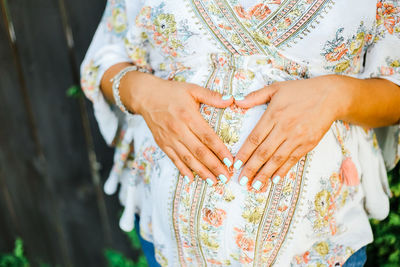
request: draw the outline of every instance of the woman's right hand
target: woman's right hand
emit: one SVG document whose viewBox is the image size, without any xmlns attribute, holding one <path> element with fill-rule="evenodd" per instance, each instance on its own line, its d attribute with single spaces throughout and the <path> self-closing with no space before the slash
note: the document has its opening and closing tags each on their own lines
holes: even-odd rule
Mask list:
<svg viewBox="0 0 400 267">
<path fill-rule="evenodd" d="M 228 170 L 233 161 L 233 157 L 228 149 L 199 112 L 200 103 L 224 109 L 233 103 L 233 97 L 223 97 L 218 93 L 194 84 L 188 83 L 164 80 L 155 76 L 138 72 L 130 72 L 121 80 L 120 87 L 121 100 L 131 113 L 139 114 L 143 117 L 152 133 L 155 141 L 174 163 L 186 180 L 193 181 L 194 177 L 192 171 L 196 173 L 211 186 L 219 180 L 224 183 L 231 177 Z"/>
</svg>

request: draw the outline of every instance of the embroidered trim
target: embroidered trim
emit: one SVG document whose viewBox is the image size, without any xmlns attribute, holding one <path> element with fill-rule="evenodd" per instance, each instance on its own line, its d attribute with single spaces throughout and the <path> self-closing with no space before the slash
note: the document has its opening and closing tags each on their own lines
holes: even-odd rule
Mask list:
<svg viewBox="0 0 400 267">
<path fill-rule="evenodd" d="M 181 199 L 179 191 L 180 191 L 183 183 L 183 179 L 181 174 L 177 178 L 176 188 L 174 196 L 173 205 L 172 219 L 173 223 L 175 236 L 176 240 L 178 253 L 179 257 L 179 262 L 181 266 L 186 266 L 183 257 L 183 252 L 181 244 L 182 244 L 181 239 L 179 233 L 179 226 L 177 212 L 179 203 Z"/>
<path fill-rule="evenodd" d="M 261 222 L 263 230 L 258 234 L 254 262 L 255 266 L 270 266 L 274 261 L 279 252 L 282 244 L 286 238 L 287 232 L 293 217 L 293 214 L 298 200 L 302 182 L 305 162 L 307 157 L 303 157 L 297 165 L 296 178 L 294 185 L 293 193 L 291 193 L 290 206 L 286 211 L 280 212 L 284 214 L 278 214 L 278 210 L 281 204 L 286 202 L 283 198 L 284 190 L 284 185 L 291 185 L 289 173 L 281 182 L 277 184 L 272 192 L 272 197 L 269 210 L 264 214 Z M 278 225 L 280 232 L 274 232 L 271 225 Z M 282 227 L 282 220 L 284 224 Z M 266 214 L 269 217 L 265 217 Z"/>
<path fill-rule="evenodd" d="M 201 0 L 193 0 L 192 3 L 193 4 L 197 14 L 201 17 L 202 21 L 206 22 L 206 24 L 211 32 L 217 40 L 221 43 L 222 43 L 226 50 L 233 54 L 238 54 L 238 51 L 232 46 L 231 42 L 228 41 L 219 30 L 212 21 L 211 17 L 210 17 L 205 8 L 203 5 Z"/>
<path fill-rule="evenodd" d="M 283 254 L 287 248 L 287 244 L 288 240 L 291 240 L 295 233 L 297 226 L 300 221 L 298 217 L 302 215 L 306 202 L 304 201 L 306 197 L 307 188 L 309 180 L 308 174 L 309 174 L 308 168 L 310 165 L 314 152 L 310 151 L 304 158 L 303 171 L 299 193 L 300 198 L 297 199 L 296 204 L 293 208 L 293 214 L 291 217 L 290 223 L 288 225 L 288 231 L 285 239 L 281 244 L 279 252 Z M 279 258 L 275 258 L 273 263 L 279 266 Z"/>
<path fill-rule="evenodd" d="M 313 18 L 315 18 L 320 12 L 322 10 L 326 7 L 332 8 L 330 7 L 333 7 L 328 4 L 331 3 L 335 3 L 330 0 L 318 0 L 307 12 L 295 25 L 282 36 L 273 42 L 273 46 L 274 45 L 278 47 L 286 43 L 290 38 L 297 37 L 297 34 L 303 29 L 307 27 L 310 23 L 314 22 Z"/>
<path fill-rule="evenodd" d="M 315 0 L 311 3 L 296 0 L 287 1 L 283 3 L 271 14 L 263 21 L 257 25 L 252 21 L 245 21 L 239 18 L 240 14 L 232 8 L 232 4 L 227 0 L 215 0 L 205 3 L 205 0 L 192 0 L 192 5 L 200 19 L 208 28 L 214 37 L 231 53 L 245 55 L 262 54 L 266 55 L 270 53 L 271 45 L 278 47 L 285 45 L 289 45 L 289 41 L 306 34 L 310 31 L 307 27 L 314 22 L 318 16 L 322 18 L 321 12 L 327 12 L 327 9 L 332 7 L 334 3 L 333 0 Z M 218 16 L 211 10 L 210 6 L 214 6 L 213 2 L 223 16 Z M 301 15 L 293 17 L 291 13 L 296 7 Z M 283 29 L 275 27 L 282 22 L 285 25 Z"/>
</svg>

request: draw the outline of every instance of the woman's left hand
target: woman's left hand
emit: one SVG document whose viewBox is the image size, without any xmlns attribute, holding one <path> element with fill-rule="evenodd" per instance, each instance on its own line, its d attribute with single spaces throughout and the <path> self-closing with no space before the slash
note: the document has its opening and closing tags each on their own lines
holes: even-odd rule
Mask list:
<svg viewBox="0 0 400 267">
<path fill-rule="evenodd" d="M 240 185 L 250 185 L 257 191 L 265 189 L 270 178 L 275 184 L 306 154 L 316 146 L 337 118 L 339 111 L 347 99 L 343 92 L 343 84 L 340 76 L 329 75 L 310 79 L 280 82 L 272 84 L 250 94 L 243 100 L 235 102 L 238 107 L 247 109 L 259 105 L 269 103 L 268 107 L 265 112 L 236 155 L 234 167 L 238 169 L 245 164 L 239 178 Z"/>
</svg>

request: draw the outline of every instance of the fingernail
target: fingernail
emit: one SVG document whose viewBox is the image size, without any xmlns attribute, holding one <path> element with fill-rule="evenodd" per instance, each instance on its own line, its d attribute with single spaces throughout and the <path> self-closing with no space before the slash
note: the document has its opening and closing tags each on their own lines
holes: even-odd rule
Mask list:
<svg viewBox="0 0 400 267">
<path fill-rule="evenodd" d="M 258 180 L 257 180 L 253 183 L 252 187 L 256 190 L 259 191 L 261 189 L 262 183 Z"/>
<path fill-rule="evenodd" d="M 189 177 L 185 175 L 184 178 L 184 180 L 186 184 L 190 183 L 190 178 Z"/>
<path fill-rule="evenodd" d="M 232 163 L 228 158 L 224 158 L 223 161 L 224 164 L 229 168 L 232 164 Z"/>
<path fill-rule="evenodd" d="M 240 180 L 240 182 L 239 182 L 241 186 L 245 186 L 248 182 L 248 178 L 245 176 L 243 176 Z"/>
<path fill-rule="evenodd" d="M 207 178 L 206 181 L 209 186 L 213 186 L 214 184 L 213 180 L 211 178 Z"/>
<path fill-rule="evenodd" d="M 234 164 L 234 168 L 237 170 L 239 170 L 241 167 L 243 163 L 241 160 L 237 160 Z"/>
<path fill-rule="evenodd" d="M 219 179 L 224 185 L 227 181 L 227 177 L 224 175 L 222 174 L 218 176 Z"/>
<path fill-rule="evenodd" d="M 274 180 L 272 180 L 274 184 L 280 183 L 279 182 L 281 178 L 279 175 L 277 175 L 272 179 Z"/>
<path fill-rule="evenodd" d="M 243 95 L 237 95 L 233 97 L 235 98 L 234 99 L 237 101 L 241 101 L 245 99 Z"/>
<path fill-rule="evenodd" d="M 232 96 L 233 95 L 223 95 L 222 98 L 222 100 L 227 101 L 225 100 L 230 100 Z"/>
</svg>

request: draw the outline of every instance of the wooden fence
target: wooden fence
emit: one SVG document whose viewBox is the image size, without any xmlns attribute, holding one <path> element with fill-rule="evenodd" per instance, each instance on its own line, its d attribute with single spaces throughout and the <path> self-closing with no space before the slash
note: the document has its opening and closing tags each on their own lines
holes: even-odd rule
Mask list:
<svg viewBox="0 0 400 267">
<path fill-rule="evenodd" d="M 17 235 L 24 240 L 28 257 L 36 263 L 40 261 L 56 266 L 106 266 L 103 252 L 105 248 L 113 248 L 128 254 L 135 254 L 131 249 L 125 236 L 118 227 L 118 219 L 120 207 L 116 197 L 105 197 L 102 191 L 102 185 L 108 174 L 112 160 L 112 150 L 106 146 L 99 134 L 90 105 L 82 98 L 68 98 L 65 93 L 70 86 L 79 84 L 79 67 L 103 12 L 106 0 L 0 0 L 1 17 L 0 22 L 0 252 L 10 251 Z"/>
</svg>

